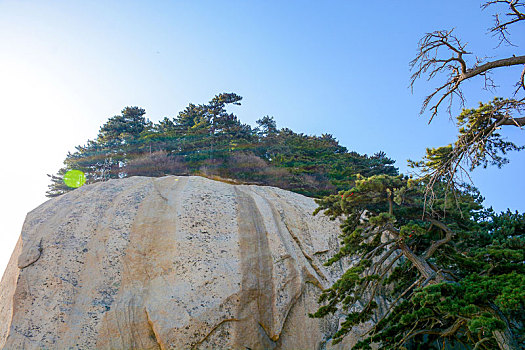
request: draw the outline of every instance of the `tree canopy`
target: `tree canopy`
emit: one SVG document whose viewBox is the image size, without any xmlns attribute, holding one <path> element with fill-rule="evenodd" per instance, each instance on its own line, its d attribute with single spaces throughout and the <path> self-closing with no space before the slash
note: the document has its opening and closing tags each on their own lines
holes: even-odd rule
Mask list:
<svg viewBox="0 0 525 350">
<path fill-rule="evenodd" d="M 295 132 L 287 128 L 278 129 L 274 117 L 266 116 L 257 121 L 257 128 L 241 122 L 235 114 L 226 111 L 229 104 L 241 105 L 242 97 L 234 93 L 221 93 L 205 104 L 190 104 L 174 118 L 166 117 L 155 124 L 145 118 L 145 110 L 138 107 L 125 107 L 119 115 L 111 117 L 102 125 L 96 139 L 87 141 L 85 145 L 76 147 L 76 151 L 68 154 L 64 162 L 65 166 L 51 177 L 51 182 L 47 195 L 52 197 L 74 190 L 63 183 L 64 174 L 70 169 L 81 170 L 86 174 L 86 184 L 130 176 L 151 176 L 199 174 L 209 176 L 218 176 L 249 183 L 275 186 L 311 196 L 318 197 L 352 187 L 357 175 L 397 174 L 397 170 L 393 165 L 394 161 L 390 159 L 381 151 L 371 156 L 350 152 L 331 135 L 313 136 Z"/>
<path fill-rule="evenodd" d="M 333 339 L 337 343 L 355 326 L 372 320 L 374 324 L 365 337 L 356 345 L 354 349 L 371 349 L 370 343 L 379 344 L 381 349 L 419 349 L 448 348 L 515 349 L 525 344 L 524 326 L 525 314 L 525 215 L 509 212 L 498 214 L 481 206 L 482 198 L 474 188 L 466 187 L 456 193 L 456 197 L 439 195 L 431 212 L 425 209 L 425 179 L 415 180 L 402 175 L 377 175 L 370 177 L 359 177 L 353 188 L 318 200 L 317 212 L 322 211 L 333 218 L 342 217 L 342 247 L 326 265 L 350 258 L 356 261 L 337 282 L 323 292 L 319 300 L 323 305 L 311 316 L 319 318 L 342 309 L 345 319 Z M 447 185 L 436 184 L 436 192 L 447 191 Z M 387 306 L 378 310 L 379 303 Z"/>
</svg>

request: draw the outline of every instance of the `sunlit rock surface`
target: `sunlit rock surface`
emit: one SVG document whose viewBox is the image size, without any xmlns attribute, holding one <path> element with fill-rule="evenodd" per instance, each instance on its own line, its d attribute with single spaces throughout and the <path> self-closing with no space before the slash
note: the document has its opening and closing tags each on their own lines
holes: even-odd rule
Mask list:
<svg viewBox="0 0 525 350">
<path fill-rule="evenodd" d="M 338 248 L 339 223 L 321 215 L 311 216 L 316 206 L 313 199 L 272 187 L 233 185 L 200 177 L 168 177 L 159 178 L 134 177 L 85 186 L 65 195 L 48 201 L 28 214 L 19 240 L 0 284 L 0 349 L 329 349 L 331 336 L 336 331 L 339 319 L 310 319 L 307 314 L 316 310 L 320 289 L 329 286 L 342 272 L 341 264 L 328 268 L 322 265 Z M 340 349 L 355 341 L 357 335 L 352 335 Z"/>
</svg>

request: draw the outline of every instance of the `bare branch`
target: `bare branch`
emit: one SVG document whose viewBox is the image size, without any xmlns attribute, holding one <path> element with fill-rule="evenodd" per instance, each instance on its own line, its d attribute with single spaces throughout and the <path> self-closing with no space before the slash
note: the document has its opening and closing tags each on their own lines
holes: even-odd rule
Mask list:
<svg viewBox="0 0 525 350">
<path fill-rule="evenodd" d="M 431 257 L 439 247 L 449 242 L 454 236 L 454 232 L 449 229 L 446 225 L 439 221 L 431 218 L 427 219 L 434 225 L 438 227 L 443 230 L 446 234 L 444 238 L 435 242 L 433 242 L 424 255 L 425 259 L 427 259 Z"/>
<path fill-rule="evenodd" d="M 422 276 L 427 278 L 433 275 L 434 270 L 430 266 L 426 260 L 419 257 L 410 249 L 406 243 L 400 241 L 399 247 L 403 253 L 406 258 L 415 266 Z M 438 276 L 441 277 L 443 276 Z"/>
<path fill-rule="evenodd" d="M 525 56 L 515 56 L 511 57 L 488 62 L 482 65 L 468 70 L 465 74 L 460 77 L 461 80 L 465 80 L 471 78 L 489 70 L 496 68 L 525 64 Z"/>
<path fill-rule="evenodd" d="M 370 259 L 376 252 L 380 250 L 386 246 L 396 242 L 396 240 L 390 240 L 388 241 L 383 243 L 378 246 L 372 250 L 362 257 L 362 259 Z"/>
<path fill-rule="evenodd" d="M 454 96 L 458 97 L 463 107 L 465 102 L 461 88 L 464 81 L 477 77 L 484 77 L 484 89 L 496 89 L 493 79 L 487 75 L 497 68 L 521 65 L 525 65 L 525 55 L 508 57 L 494 60 L 476 59 L 476 63 L 469 65 L 466 58 L 470 53 L 466 49 L 466 45 L 454 34 L 452 30 L 440 30 L 428 33 L 419 41 L 417 55 L 410 63 L 410 67 L 413 72 L 410 81 L 410 86 L 412 90 L 416 81 L 425 76 L 427 81 L 435 78 L 439 75 L 445 75 L 445 82 L 440 85 L 424 99 L 420 113 L 423 114 L 428 108 L 430 112 L 429 123 L 434 119 L 444 101 L 448 100 L 448 111 L 450 115 Z M 525 20 L 525 5 L 522 0 L 495 0 L 486 2 L 482 7 L 484 9 L 492 5 L 501 4 L 508 6 L 509 12 L 502 15 L 495 15 L 495 26 L 490 28 L 491 32 L 500 34 L 502 40 L 507 41 L 507 31 L 508 27 L 518 22 Z M 525 69 L 524 69 L 517 84 L 515 95 L 520 91 L 525 91 Z"/>
<path fill-rule="evenodd" d="M 456 94 L 463 103 L 464 99 L 460 87 L 463 81 L 482 75 L 485 79 L 485 88 L 495 87 L 490 77 L 485 74 L 496 68 L 506 67 L 525 64 L 525 56 L 516 56 L 488 62 L 479 66 L 475 66 L 469 69 L 464 67 L 465 61 L 458 56 L 447 59 L 427 58 L 419 58 L 415 59 L 426 60 L 423 62 L 419 62 L 418 69 L 412 76 L 411 87 L 415 84 L 415 80 L 419 78 L 431 68 L 433 68 L 428 75 L 428 80 L 432 79 L 438 73 L 445 70 L 451 70 L 452 72 L 445 83 L 434 90 L 434 92 L 427 96 L 424 101 L 420 112 L 422 115 L 432 100 L 439 95 L 439 99 L 430 107 L 431 115 L 429 122 L 438 114 L 438 110 L 440 106 L 445 99 L 449 98 L 452 103 L 452 95 Z M 525 74 L 525 69 L 520 76 L 519 89 L 525 89 L 523 82 Z M 416 66 L 417 61 L 412 61 L 412 67 Z"/>
<path fill-rule="evenodd" d="M 423 281 L 423 277 L 421 276 L 411 285 L 404 291 L 391 303 L 389 307 L 379 320 L 376 322 L 376 326 L 378 324 L 389 315 L 392 310 L 405 295 L 409 292 L 415 287 Z M 362 336 L 364 336 L 371 332 L 375 330 L 375 326 L 371 328 Z"/>
<path fill-rule="evenodd" d="M 441 333 L 441 337 L 449 337 L 455 334 L 463 325 L 467 323 L 467 319 L 461 317 L 457 319 L 456 320 L 452 326 L 445 330 Z"/>
<path fill-rule="evenodd" d="M 500 15 L 495 13 L 494 18 L 494 26 L 488 29 L 495 35 L 498 35 L 500 39 L 500 45 L 502 42 L 506 42 L 510 45 L 514 46 L 507 37 L 509 36 L 508 29 L 509 26 L 525 19 L 525 13 L 521 9 L 525 7 L 525 5 L 518 0 L 498 0 L 494 1 L 488 1 L 481 6 L 483 10 L 494 4 L 506 4 L 509 8 L 511 12 L 504 15 L 505 19 L 501 21 Z"/>
<path fill-rule="evenodd" d="M 516 96 L 520 89 L 523 89 L 525 92 L 525 65 L 524 65 L 520 78 L 517 84 L 516 85 L 516 89 L 514 93 L 514 96 Z"/>
<path fill-rule="evenodd" d="M 386 276 L 386 275 L 390 270 L 395 263 L 403 254 L 399 253 L 400 254 L 396 255 L 384 270 L 377 281 L 376 282 L 370 294 L 369 300 L 367 304 L 364 308 L 363 310 L 365 310 L 369 308 L 370 307 L 379 287 Z"/>
</svg>

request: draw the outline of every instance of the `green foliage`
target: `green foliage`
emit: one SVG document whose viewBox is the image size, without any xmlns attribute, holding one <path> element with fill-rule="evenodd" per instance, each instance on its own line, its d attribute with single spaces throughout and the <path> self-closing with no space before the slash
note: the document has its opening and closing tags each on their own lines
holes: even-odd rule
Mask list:
<svg viewBox="0 0 525 350">
<path fill-rule="evenodd" d="M 64 175 L 69 169 L 65 167 L 60 169 L 57 173 L 52 175 L 48 174 L 47 176 L 50 178 L 51 182 L 49 189 L 46 193 L 46 197 L 55 197 L 64 194 L 74 189 L 67 186 L 64 181 Z"/>
<path fill-rule="evenodd" d="M 459 128 L 459 135 L 455 147 L 468 146 L 469 150 L 470 170 L 480 165 L 485 167 L 488 165 L 495 165 L 500 167 L 509 161 L 504 156 L 510 151 L 518 151 L 523 149 L 523 146 L 518 146 L 512 142 L 506 141 L 499 132 L 500 128 L 494 119 L 500 120 L 506 112 L 505 106 L 513 102 L 510 100 L 505 100 L 501 98 L 496 98 L 487 104 L 479 103 L 479 108 L 471 109 L 464 109 L 457 118 L 457 124 Z"/>
<path fill-rule="evenodd" d="M 137 107 L 126 107 L 121 114 L 110 118 L 101 128 L 95 140 L 88 140 L 85 146 L 76 146 L 76 152 L 68 154 L 64 162 L 66 166 L 57 174 L 52 176 L 47 196 L 56 196 L 72 190 L 62 183 L 63 172 L 74 168 L 85 172 L 88 183 L 136 175 L 151 176 L 199 174 L 224 177 L 245 182 L 275 186 L 311 196 L 318 197 L 351 188 L 358 174 L 366 175 L 385 174 L 395 175 L 397 170 L 383 152 L 370 156 L 349 152 L 330 135 L 312 136 L 296 133 L 289 129 L 278 129 L 273 117 L 266 116 L 257 121 L 257 129 L 241 123 L 235 115 L 226 111 L 229 104 L 239 105 L 243 98 L 233 93 L 223 93 L 216 96 L 208 103 L 199 105 L 191 104 L 173 118 L 165 118 L 157 123 L 151 123 L 145 117 L 144 109 Z"/>
<path fill-rule="evenodd" d="M 144 118 L 145 110 L 138 107 L 127 107 L 122 110 L 121 115 L 117 115 L 109 119 L 100 129 L 98 137 L 98 142 L 102 144 L 110 142 L 123 142 L 138 138 L 141 133 L 149 126 L 149 122 Z"/>
<path fill-rule="evenodd" d="M 480 103 L 478 108 L 472 109 L 464 109 L 457 117 L 458 135 L 454 144 L 435 148 L 427 148 L 425 158 L 420 162 L 409 161 L 409 165 L 422 171 L 423 174 L 436 179 L 443 179 L 453 182 L 462 171 L 471 170 L 479 166 L 487 167 L 489 165 L 500 167 L 509 162 L 505 155 L 512 151 L 520 151 L 525 148 L 505 139 L 499 131 L 503 122 L 507 122 L 505 118 L 510 108 L 521 110 L 523 106 L 515 106 L 516 101 L 497 98 L 486 104 Z"/>
<path fill-rule="evenodd" d="M 377 175 L 367 178 L 359 176 L 352 189 L 317 200 L 319 207 L 316 212 L 322 211 L 334 218 L 343 217 L 341 249 L 328 261 L 327 266 L 350 256 L 358 262 L 351 266 L 335 284 L 322 292 L 319 301 L 322 305 L 311 317 L 323 317 L 331 313 L 342 312 L 346 317 L 333 337 L 334 343 L 340 342 L 353 327 L 372 320 L 377 321 L 366 337 L 356 345 L 355 349 L 369 349 L 372 343 L 379 344 L 381 349 L 426 349 L 447 347 L 492 349 L 498 346 L 497 338 L 504 334 L 513 339 L 515 344 L 525 344 L 523 325 L 525 317 L 525 215 L 511 212 L 497 214 L 480 206 L 482 198 L 475 189 L 465 186 L 452 195 L 446 186 L 440 183 L 435 185 L 436 198 L 430 210 L 425 211 L 425 179 L 416 180 L 402 176 Z M 380 311 L 376 308 L 380 300 L 389 305 L 388 309 Z"/>
</svg>

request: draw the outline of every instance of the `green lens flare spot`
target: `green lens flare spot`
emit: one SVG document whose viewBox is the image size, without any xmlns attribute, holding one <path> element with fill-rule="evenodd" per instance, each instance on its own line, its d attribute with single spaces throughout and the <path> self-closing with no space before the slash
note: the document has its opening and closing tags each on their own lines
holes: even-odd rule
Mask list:
<svg viewBox="0 0 525 350">
<path fill-rule="evenodd" d="M 84 185 L 86 180 L 85 175 L 82 171 L 78 170 L 70 170 L 68 171 L 67 171 L 63 178 L 64 182 L 68 187 L 75 188 L 82 187 L 80 186 Z"/>
</svg>

